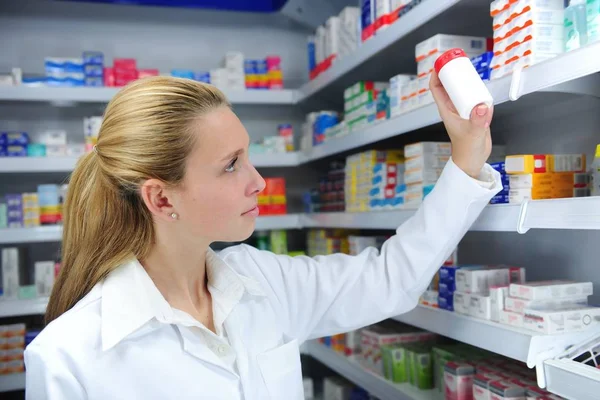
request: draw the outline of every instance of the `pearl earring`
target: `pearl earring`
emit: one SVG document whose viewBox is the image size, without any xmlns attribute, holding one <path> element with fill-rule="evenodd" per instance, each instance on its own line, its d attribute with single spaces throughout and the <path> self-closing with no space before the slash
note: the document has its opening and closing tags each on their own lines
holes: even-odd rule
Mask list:
<svg viewBox="0 0 600 400">
<path fill-rule="evenodd" d="M 178 214 L 173 212 L 174 213 L 170 213 L 172 214 L 170 215 L 172 219 L 176 219 L 178 218 Z"/>
</svg>

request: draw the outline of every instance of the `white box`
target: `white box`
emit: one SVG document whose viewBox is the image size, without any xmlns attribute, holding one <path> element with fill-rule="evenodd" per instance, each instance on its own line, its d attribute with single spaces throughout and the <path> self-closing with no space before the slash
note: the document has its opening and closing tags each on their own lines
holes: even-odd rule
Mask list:
<svg viewBox="0 0 600 400">
<path fill-rule="evenodd" d="M 510 284 L 510 296 L 527 300 L 543 300 L 579 296 L 589 296 L 593 294 L 593 286 L 591 282 L 552 281 L 543 281 L 539 282 L 530 282 L 526 284 Z"/>
<path fill-rule="evenodd" d="M 409 171 L 405 172 L 405 177 L 404 179 L 406 184 L 424 183 L 425 184 L 435 184 L 440 177 L 444 169 L 423 169 L 421 170 L 416 170 L 408 172 Z"/>
<path fill-rule="evenodd" d="M 391 0 L 376 0 L 375 15 L 375 19 L 377 20 L 389 14 L 393 11 L 392 7 Z M 387 25 L 382 25 L 379 29 L 387 27 Z"/>
<path fill-rule="evenodd" d="M 500 322 L 501 312 L 504 311 L 506 298 L 508 296 L 509 286 L 496 286 L 490 288 L 491 308 L 491 320 L 495 322 Z"/>
<path fill-rule="evenodd" d="M 51 261 L 42 261 L 34 263 L 35 275 L 35 280 L 36 292 L 38 297 L 49 297 L 54 283 L 55 262 Z"/>
<path fill-rule="evenodd" d="M 467 293 L 455 292 L 453 296 L 453 300 L 454 312 L 461 314 L 468 315 L 470 314 L 470 307 L 471 295 Z"/>
<path fill-rule="evenodd" d="M 315 54 L 317 65 L 326 59 L 325 46 L 326 48 L 325 42 L 326 30 L 324 26 L 319 26 L 316 31 L 315 36 Z"/>
<path fill-rule="evenodd" d="M 418 62 L 431 54 L 438 52 L 444 52 L 456 47 L 461 48 L 467 53 L 475 53 L 480 54 L 485 52 L 487 48 L 487 39 L 483 37 L 463 36 L 454 35 L 438 34 L 416 45 L 415 52 L 415 57 Z"/>
<path fill-rule="evenodd" d="M 404 153 L 406 158 L 410 158 L 425 155 L 423 154 L 442 155 L 451 155 L 451 143 L 447 142 L 421 142 L 412 144 L 404 146 Z"/>
<path fill-rule="evenodd" d="M 583 306 L 575 307 L 553 311 L 545 311 L 526 309 L 523 322 L 525 328 L 546 334 L 557 334 L 571 332 L 581 331 L 600 322 L 600 308 L 596 307 Z"/>
<path fill-rule="evenodd" d="M 482 319 L 491 320 L 491 297 L 482 295 L 474 294 L 470 294 L 469 311 L 469 315 Z"/>
<path fill-rule="evenodd" d="M 222 65 L 226 70 L 233 71 L 244 71 L 244 56 L 242 52 L 230 51 L 225 54 Z"/>
<path fill-rule="evenodd" d="M 312 400 L 314 397 L 314 383 L 312 378 L 308 377 L 303 377 L 303 381 L 304 395 L 306 400 Z"/>
<path fill-rule="evenodd" d="M 46 157 L 63 157 L 67 156 L 67 148 L 69 148 L 65 145 L 46 145 Z"/>
<path fill-rule="evenodd" d="M 522 328 L 524 324 L 524 316 L 521 314 L 519 314 L 507 311 L 501 311 L 500 314 L 500 323 L 511 326 L 515 327 Z"/>
<path fill-rule="evenodd" d="M 325 48 L 326 56 L 337 55 L 340 49 L 340 38 L 339 34 L 340 28 L 340 19 L 336 16 L 331 16 L 326 22 L 326 44 Z"/>
<path fill-rule="evenodd" d="M 352 388 L 351 384 L 339 377 L 327 377 L 324 379 L 323 390 L 323 398 L 330 400 L 345 400 L 349 398 Z"/>
<path fill-rule="evenodd" d="M 423 305 L 436 308 L 438 307 L 438 302 L 439 292 L 437 291 L 429 290 L 424 292 L 419 301 L 420 304 Z"/>
<path fill-rule="evenodd" d="M 427 153 L 420 156 L 410 158 L 406 160 L 405 165 L 405 171 L 411 171 L 427 169 L 443 169 L 447 162 L 449 161 L 450 157 L 449 155 L 441 155 L 427 154 Z"/>
<path fill-rule="evenodd" d="M 62 130 L 49 130 L 39 134 L 37 137 L 37 142 L 46 145 L 67 145 L 67 135 L 66 131 Z"/>
<path fill-rule="evenodd" d="M 575 297 L 559 298 L 544 300 L 527 300 L 511 297 L 507 297 L 505 301 L 505 310 L 513 312 L 523 314 L 525 309 L 544 310 L 549 310 L 568 307 L 566 306 L 583 305 L 587 305 L 587 296 L 577 296 Z"/>
<path fill-rule="evenodd" d="M 495 286 L 504 286 L 513 283 L 525 282 L 525 269 L 517 267 L 491 267 L 482 269 L 461 269 L 456 272 L 456 290 L 467 293 L 489 294 L 490 287 Z"/>
<path fill-rule="evenodd" d="M 2 275 L 3 291 L 2 298 L 7 299 L 17 299 L 18 297 L 20 282 L 20 273 L 19 252 L 18 248 L 4 248 L 2 251 Z"/>
</svg>

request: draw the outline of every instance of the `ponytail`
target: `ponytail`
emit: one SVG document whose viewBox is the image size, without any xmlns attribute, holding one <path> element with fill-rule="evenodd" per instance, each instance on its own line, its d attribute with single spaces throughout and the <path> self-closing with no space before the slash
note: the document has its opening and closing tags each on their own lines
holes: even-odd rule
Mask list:
<svg viewBox="0 0 600 400">
<path fill-rule="evenodd" d="M 145 179 L 155 178 L 176 186 L 182 181 L 185 171 L 185 162 L 195 140 L 191 130 L 191 123 L 212 109 L 229 105 L 223 94 L 212 86 L 189 80 L 165 77 L 156 77 L 136 81 L 117 94 L 107 107 L 98 140 L 97 149 L 81 158 L 71 176 L 63 212 L 64 218 L 61 270 L 54 285 L 46 311 L 46 323 L 49 323 L 70 309 L 115 269 L 131 258 L 144 259 L 154 242 L 154 229 L 152 216 L 140 197 L 139 188 Z"/>
</svg>

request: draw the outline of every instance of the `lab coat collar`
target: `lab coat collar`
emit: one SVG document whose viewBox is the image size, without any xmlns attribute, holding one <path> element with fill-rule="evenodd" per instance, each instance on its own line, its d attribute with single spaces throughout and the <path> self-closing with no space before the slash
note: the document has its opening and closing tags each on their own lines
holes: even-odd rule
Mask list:
<svg viewBox="0 0 600 400">
<path fill-rule="evenodd" d="M 102 326 L 101 330 L 103 351 L 109 350 L 128 336 L 142 327 L 154 318 L 163 323 L 170 323 L 173 319 L 173 310 L 138 260 L 134 258 L 120 266 L 110 273 L 102 284 Z M 215 289 L 224 294 L 238 293 L 230 304 L 226 304 L 227 315 L 235 305 L 242 297 L 244 292 L 252 296 L 262 297 L 266 296 L 259 283 L 253 279 L 238 274 L 211 249 L 208 249 L 206 261 L 209 289 Z M 230 296 L 222 296 L 226 299 Z"/>
</svg>

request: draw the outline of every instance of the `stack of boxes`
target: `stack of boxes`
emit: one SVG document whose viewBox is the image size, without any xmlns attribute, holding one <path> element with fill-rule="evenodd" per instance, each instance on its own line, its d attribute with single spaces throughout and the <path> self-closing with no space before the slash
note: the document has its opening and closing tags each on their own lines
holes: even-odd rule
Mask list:
<svg viewBox="0 0 600 400">
<path fill-rule="evenodd" d="M 104 56 L 102 52 L 90 51 L 84 51 L 83 54 L 83 61 L 85 81 L 85 86 L 101 87 L 104 86 Z"/>
<path fill-rule="evenodd" d="M 48 297 L 52 289 L 55 278 L 58 272 L 57 265 L 54 261 L 39 261 L 34 263 L 33 278 L 33 284 L 27 284 L 28 279 L 28 274 L 24 274 L 24 249 L 13 247 L 2 248 L 1 259 L 1 272 L 2 278 L 0 290 L 0 300 L 14 300 L 18 299 L 25 300 L 40 297 Z"/>
<path fill-rule="evenodd" d="M 38 185 L 38 197 L 40 213 L 40 222 L 42 225 L 57 224 L 61 222 L 62 218 L 61 195 L 59 186 L 51 184 Z"/>
<path fill-rule="evenodd" d="M 396 347 L 395 345 L 430 341 L 436 338 L 435 334 L 428 332 L 421 331 L 416 328 L 389 321 L 387 323 L 383 323 L 366 328 L 361 331 L 361 350 L 360 363 L 366 368 L 381 376 L 384 376 L 383 350 L 388 346 L 386 351 L 389 351 Z"/>
<path fill-rule="evenodd" d="M 24 223 L 23 218 L 23 202 L 21 194 L 6 194 L 5 198 L 7 217 L 7 228 L 18 228 L 23 227 Z"/>
<path fill-rule="evenodd" d="M 339 162 L 331 162 L 327 174 L 321 177 L 319 181 L 318 194 L 318 198 L 314 212 L 336 212 L 345 210 L 345 194 L 344 190 L 345 182 L 345 173 L 344 164 Z"/>
<path fill-rule="evenodd" d="M 261 215 L 282 215 L 287 213 L 287 207 L 286 186 L 285 178 L 265 178 L 266 187 L 258 196 L 258 203 Z"/>
<path fill-rule="evenodd" d="M 25 324 L 15 324 L 11 325 L 0 325 L 0 375 L 4 375 L 24 372 L 24 359 L 25 337 Z"/>
<path fill-rule="evenodd" d="M 338 113 L 334 111 L 321 111 L 317 112 L 308 113 L 302 127 L 303 132 L 301 142 L 301 148 L 304 150 L 309 149 L 315 146 L 322 144 L 326 139 L 330 129 L 338 125 L 339 119 Z"/>
<path fill-rule="evenodd" d="M 348 236 L 351 234 L 356 232 L 340 229 L 327 229 L 329 230 L 320 229 L 318 230 L 311 230 L 308 232 L 307 247 L 307 254 L 312 257 L 314 256 L 332 254 L 338 253 L 349 254 L 349 249 Z"/>
<path fill-rule="evenodd" d="M 361 212 L 370 210 L 372 200 L 376 200 L 395 199 L 398 179 L 398 172 L 402 168 L 398 166 L 404 162 L 403 152 L 400 150 L 390 150 L 384 151 L 370 150 L 347 157 L 345 171 L 345 186 L 344 184 L 346 207 L 346 211 L 353 212 Z M 379 191 L 372 193 L 373 189 L 379 189 Z M 389 189 L 387 194 L 385 189 Z M 377 206 L 381 205 L 380 201 Z"/>
<path fill-rule="evenodd" d="M 590 282 L 552 281 L 543 281 L 518 284 L 511 284 L 504 299 L 503 307 L 500 312 L 500 323 L 520 328 L 524 328 L 544 334 L 556 334 L 581 331 L 592 325 L 597 324 L 600 319 L 600 308 L 588 306 L 588 296 L 593 295 L 593 286 Z"/>
<path fill-rule="evenodd" d="M 413 75 L 400 74 L 390 78 L 389 85 L 390 111 L 390 116 L 391 118 L 399 116 L 404 112 L 403 107 L 406 109 L 409 103 L 408 101 L 410 93 L 408 92 L 413 89 L 408 87 L 411 81 L 416 81 L 417 76 Z"/>
<path fill-rule="evenodd" d="M 40 206 L 38 197 L 38 193 L 23 193 L 22 196 L 23 218 L 23 227 L 33 227 L 40 226 L 41 218 Z"/>
<path fill-rule="evenodd" d="M 115 58 L 113 61 L 113 68 L 107 68 L 105 72 L 105 86 L 115 86 L 119 87 L 124 86 L 138 79 L 139 76 L 137 68 L 137 63 L 136 59 L 130 58 Z M 114 83 L 113 85 L 109 85 L 106 83 Z"/>
<path fill-rule="evenodd" d="M 585 154 L 568 154 L 542 155 L 515 155 L 506 157 L 505 170 L 509 177 L 509 203 L 519 204 L 528 199 L 532 200 L 589 196 L 589 175 L 585 173 L 586 163 Z"/>
<path fill-rule="evenodd" d="M 488 320 L 492 320 L 492 302 L 491 289 L 497 287 L 502 287 L 514 283 L 521 283 L 525 282 L 525 269 L 518 267 L 465 266 L 445 267 L 447 275 L 454 275 L 454 283 L 453 308 L 455 312 L 466 315 Z M 440 284 L 440 294 L 442 289 Z"/>
<path fill-rule="evenodd" d="M 405 176 L 406 190 L 404 204 L 406 208 L 417 208 L 421 205 L 424 198 L 432 191 L 435 184 L 441 175 L 444 167 L 451 155 L 451 147 L 450 143 L 442 142 L 421 142 L 405 146 L 404 154 L 406 158 L 405 171 Z"/>
<path fill-rule="evenodd" d="M 225 75 L 227 80 L 223 83 L 220 79 L 218 86 L 213 80 L 211 75 L 211 81 L 215 86 L 225 88 L 234 91 L 244 90 L 246 87 L 245 80 L 244 55 L 240 52 L 227 52 L 222 62 L 222 66 L 226 71 Z"/>
<path fill-rule="evenodd" d="M 361 81 L 345 89 L 344 94 L 344 109 L 345 115 L 344 119 L 349 129 L 354 129 L 362 127 L 376 121 L 377 117 L 377 99 L 379 94 L 388 88 L 388 82 L 383 82 Z"/>
<path fill-rule="evenodd" d="M 45 57 L 44 67 L 46 75 L 45 80 L 45 84 L 52 86 L 85 86 L 86 81 L 84 71 L 84 63 L 82 58 Z"/>
<path fill-rule="evenodd" d="M 491 71 L 493 56 L 494 55 L 493 51 L 488 51 L 478 56 L 470 59 L 473 65 L 479 75 L 481 79 L 485 81 L 490 80 L 491 76 Z"/>
<path fill-rule="evenodd" d="M 338 16 L 333 16 L 328 19 L 324 25 L 317 28 L 315 35 L 308 37 L 309 76 L 312 80 L 330 67 L 335 60 L 350 54 L 358 47 L 358 29 L 360 17 L 360 10 L 356 7 L 345 7 Z"/>
<path fill-rule="evenodd" d="M 497 162 L 489 164 L 493 169 L 499 172 L 501 177 L 501 181 L 503 186 L 502 190 L 497 194 L 490 200 L 490 204 L 505 204 L 509 203 L 509 199 L 510 181 L 508 176 L 505 170 L 505 162 L 504 161 L 500 162 Z"/>
<path fill-rule="evenodd" d="M 402 151 L 398 150 L 394 155 L 388 152 L 387 159 L 391 161 L 381 162 L 377 162 L 372 169 L 372 181 L 371 188 L 368 194 L 369 195 L 368 210 L 375 210 L 398 209 L 404 207 L 404 196 L 406 188 L 404 181 L 405 166 Z"/>
<path fill-rule="evenodd" d="M 421 0 L 361 0 L 361 39 L 363 42 L 375 36 L 379 32 L 385 29 L 417 5 L 421 3 Z"/>
<path fill-rule="evenodd" d="M 93 148 L 97 143 L 103 119 L 103 116 L 95 116 L 91 117 L 84 117 L 83 122 L 83 127 L 85 146 L 85 152 L 92 152 Z"/>
<path fill-rule="evenodd" d="M 491 2 L 490 10 L 493 18 L 494 40 L 494 55 L 492 66 L 491 78 L 495 79 L 510 74 L 516 66 L 526 67 L 556 56 L 564 51 L 564 0 L 547 0 L 540 2 L 495 0 Z"/>
<path fill-rule="evenodd" d="M 0 157 L 26 157 L 28 154 L 28 146 L 30 142 L 30 138 L 26 132 L 2 132 L 0 135 Z"/>
</svg>

